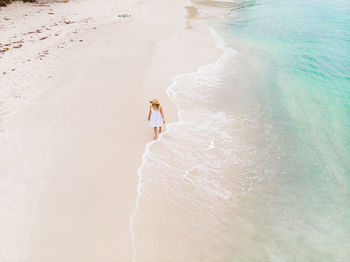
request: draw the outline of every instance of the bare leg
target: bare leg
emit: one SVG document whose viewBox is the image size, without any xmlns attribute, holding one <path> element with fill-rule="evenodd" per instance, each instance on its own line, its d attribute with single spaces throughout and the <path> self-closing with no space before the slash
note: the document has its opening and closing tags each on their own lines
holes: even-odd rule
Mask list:
<svg viewBox="0 0 350 262">
<path fill-rule="evenodd" d="M 158 137 L 158 128 L 156 127 L 154 127 L 154 132 L 155 134 L 154 139 L 155 141 Z"/>
<path fill-rule="evenodd" d="M 162 127 L 159 127 L 159 134 L 163 133 L 162 132 Z"/>
</svg>

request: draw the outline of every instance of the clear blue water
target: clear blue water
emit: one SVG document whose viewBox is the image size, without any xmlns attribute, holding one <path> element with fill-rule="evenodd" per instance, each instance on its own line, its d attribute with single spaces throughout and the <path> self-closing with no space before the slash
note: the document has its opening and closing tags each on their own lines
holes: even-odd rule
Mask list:
<svg viewBox="0 0 350 262">
<path fill-rule="evenodd" d="M 212 24 L 217 42 L 224 52 L 220 59 L 215 63 L 201 67 L 198 71 L 177 77 L 167 91 L 179 110 L 180 121 L 170 124 L 159 140 L 148 145 L 139 172 L 140 196 L 134 222 L 136 255 L 134 261 L 246 262 L 350 262 L 350 15 L 350 2 L 326 0 L 322 1 L 300 0 L 256 0 L 252 1 L 235 1 L 215 4 L 228 11 L 227 17 Z M 142 237 L 149 240 L 150 235 L 156 251 L 149 255 L 149 241 L 141 242 Z"/>
<path fill-rule="evenodd" d="M 275 163 L 278 167 L 278 175 L 260 185 L 265 188 L 260 191 L 262 200 L 257 200 L 258 196 L 251 196 L 250 201 L 258 201 L 257 210 L 248 212 L 261 217 L 259 223 L 248 220 L 259 234 L 248 233 L 251 238 L 264 239 L 264 243 L 256 256 L 251 257 L 247 254 L 237 261 L 349 261 L 350 251 L 350 88 L 350 1 L 338 0 L 255 0 L 232 4 L 229 18 L 215 26 L 224 37 L 227 45 L 237 50 L 241 60 L 249 65 L 241 78 L 257 77 L 259 81 L 252 85 L 234 86 L 235 92 L 248 88 L 248 93 L 254 93 L 265 121 L 272 125 L 272 131 L 264 139 L 265 143 L 279 143 L 281 147 L 279 159 Z M 240 253 L 239 245 L 232 243 L 236 251 Z M 257 228 L 258 224 L 264 228 L 264 234 Z M 254 62 L 256 58 L 261 62 L 257 67 Z M 272 141 L 271 136 L 275 136 L 277 140 Z"/>
</svg>

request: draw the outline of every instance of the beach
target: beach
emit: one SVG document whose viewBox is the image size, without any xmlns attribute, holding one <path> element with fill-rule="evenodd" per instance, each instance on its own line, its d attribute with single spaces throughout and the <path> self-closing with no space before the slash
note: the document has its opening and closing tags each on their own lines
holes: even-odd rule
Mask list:
<svg viewBox="0 0 350 262">
<path fill-rule="evenodd" d="M 95 19 L 93 10 L 75 21 L 89 19 L 80 24 L 74 23 L 68 28 L 73 20 L 55 15 L 73 9 L 80 16 L 79 10 L 87 6 L 93 7 L 92 1 L 72 1 L 68 3 L 30 4 L 15 3 L 1 10 L 1 17 L 16 24 L 12 29 L 10 25 L 1 29 L 9 35 L 20 32 L 17 24 L 25 15 L 38 24 L 27 25 L 26 31 L 31 32 L 41 25 L 50 29 L 48 39 L 39 40 L 45 36 L 22 43 L 24 51 L 13 49 L 2 55 L 1 71 L 6 72 L 1 79 L 1 88 L 12 87 L 11 91 L 3 94 L 1 122 L 1 141 L 4 146 L 1 150 L 2 185 L 11 187 L 12 191 L 3 198 L 2 215 L 1 257 L 8 261 L 132 261 L 132 247 L 130 229 L 130 217 L 135 208 L 138 182 L 137 172 L 146 144 L 152 140 L 152 129 L 148 126 L 147 117 L 150 99 L 157 96 L 163 106 L 167 123 L 177 121 L 177 109 L 166 93 L 166 89 L 171 83 L 174 76 L 194 71 L 201 65 L 214 61 L 221 55 L 208 29 L 208 24 L 213 17 L 196 18 L 199 14 L 198 8 L 191 1 L 152 1 L 134 5 L 115 2 L 115 16 L 104 20 Z M 38 56 L 33 64 L 26 66 L 20 59 L 34 60 L 35 53 L 46 51 L 42 57 Z M 63 35 L 58 41 L 51 33 L 52 29 Z M 117 17 L 118 13 L 127 13 L 128 17 Z M 44 41 L 48 41 L 47 46 L 42 46 Z M 52 57 L 44 58 L 52 53 Z"/>
<path fill-rule="evenodd" d="M 280 0 L 254 1 L 224 0 L 220 1 L 192 0 L 92 0 L 40 1 L 33 3 L 16 1 L 0 9 L 0 261 L 9 262 L 155 262 L 310 262 L 346 262 L 350 255 L 349 196 L 350 128 L 349 85 L 350 65 L 349 40 L 349 3 L 345 1 Z M 164 110 L 166 125 L 158 140 L 153 140 L 154 133 L 147 120 L 151 100 L 156 97 Z"/>
</svg>

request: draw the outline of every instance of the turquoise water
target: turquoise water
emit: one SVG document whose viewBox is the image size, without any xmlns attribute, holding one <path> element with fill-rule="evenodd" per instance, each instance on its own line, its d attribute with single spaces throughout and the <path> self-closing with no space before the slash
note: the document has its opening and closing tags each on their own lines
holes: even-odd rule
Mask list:
<svg viewBox="0 0 350 262">
<path fill-rule="evenodd" d="M 228 17 L 212 24 L 213 34 L 223 54 L 218 61 L 201 67 L 195 72 L 176 77 L 167 91 L 179 110 L 179 121 L 168 125 L 167 130 L 158 141 L 148 144 L 139 171 L 139 197 L 133 219 L 134 247 L 134 261 L 243 262 L 348 262 L 350 255 L 350 31 L 350 3 L 342 1 L 281 0 L 225 1 L 217 5 L 228 11 Z M 203 3 L 198 1 L 198 11 Z"/>
<path fill-rule="evenodd" d="M 259 79 L 258 84 L 248 86 L 250 92 L 255 92 L 262 113 L 267 122 L 273 126 L 269 136 L 275 136 L 281 146 L 280 157 L 275 163 L 278 167 L 278 175 L 271 180 L 267 180 L 262 191 L 264 201 L 258 200 L 259 204 L 256 211 L 251 211 L 250 214 L 258 214 L 264 222 L 258 223 L 248 221 L 254 229 L 260 224 L 266 232 L 248 236 L 264 239 L 264 244 L 258 252 L 261 256 L 251 257 L 248 253 L 243 259 L 234 261 L 349 261 L 350 251 L 350 90 L 350 2 L 341 0 L 330 1 L 292 0 L 255 0 L 231 5 L 230 17 L 223 22 L 216 25 L 230 47 L 236 49 L 244 61 L 251 64 L 247 69 L 246 78 L 256 74 Z M 258 69 L 253 65 L 256 56 L 262 65 Z M 265 136 L 264 141 L 276 142 Z M 235 87 L 236 91 L 247 87 Z M 235 250 L 240 253 L 238 244 Z"/>
</svg>

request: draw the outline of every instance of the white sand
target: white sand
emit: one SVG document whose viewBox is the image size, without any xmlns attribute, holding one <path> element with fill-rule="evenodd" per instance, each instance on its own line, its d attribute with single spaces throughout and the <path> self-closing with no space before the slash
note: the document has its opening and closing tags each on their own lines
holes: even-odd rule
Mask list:
<svg viewBox="0 0 350 262">
<path fill-rule="evenodd" d="M 167 122 L 176 121 L 176 109 L 165 93 L 165 89 L 170 85 L 173 76 L 194 71 L 200 66 L 216 60 L 221 52 L 215 48 L 215 43 L 208 30 L 209 17 L 189 1 L 154 0 L 146 3 L 123 6 L 123 10 L 104 13 L 89 9 L 90 23 L 54 25 L 55 21 L 51 21 L 53 30 L 67 30 L 58 41 L 51 35 L 49 39 L 25 42 L 26 47 L 8 51 L 0 57 L 1 65 L 0 72 L 8 72 L 0 79 L 1 95 L 1 109 L 7 112 L 0 115 L 2 132 L 0 136 L 1 149 L 0 175 L 1 189 L 0 238 L 0 256 L 5 257 L 5 261 L 61 262 L 100 261 L 130 261 L 132 253 L 129 228 L 130 217 L 135 205 L 137 181 L 137 171 L 145 145 L 154 136 L 146 121 L 149 98 L 157 97 L 163 105 Z M 82 6 L 94 6 L 92 0 L 53 4 L 48 8 L 62 15 L 73 10 L 81 11 Z M 11 19 L 24 10 L 32 10 L 33 6 L 18 3 L 0 11 L 0 19 L 6 16 Z M 30 31 L 48 20 L 33 11 L 29 15 L 31 23 L 38 22 L 31 28 L 16 25 L 16 30 Z M 48 49 L 53 57 L 34 58 L 39 53 Z M 7 41 L 13 33 L 9 24 L 3 30 L 8 36 Z M 128 18 L 119 18 L 114 15 L 127 12 L 133 15 Z M 21 63 L 29 56 L 36 62 Z"/>
</svg>

